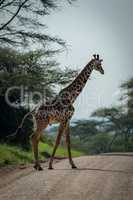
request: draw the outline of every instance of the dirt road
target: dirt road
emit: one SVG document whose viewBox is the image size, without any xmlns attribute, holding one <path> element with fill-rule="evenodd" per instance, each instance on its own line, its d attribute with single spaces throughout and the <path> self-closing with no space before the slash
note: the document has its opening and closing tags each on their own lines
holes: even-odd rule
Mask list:
<svg viewBox="0 0 133 200">
<path fill-rule="evenodd" d="M 26 169 L 20 170 L 10 173 L 8 172 L 6 176 L 1 174 L 0 181 L 0 200 L 133 200 L 133 158 L 132 154 L 126 155 L 92 156 L 81 157 L 74 159 L 78 169 L 74 170 L 70 169 L 68 162 L 68 160 L 64 160 L 54 165 L 55 170 L 49 171 L 44 165 L 44 171 L 39 172 L 35 171 L 30 167 Z"/>
</svg>

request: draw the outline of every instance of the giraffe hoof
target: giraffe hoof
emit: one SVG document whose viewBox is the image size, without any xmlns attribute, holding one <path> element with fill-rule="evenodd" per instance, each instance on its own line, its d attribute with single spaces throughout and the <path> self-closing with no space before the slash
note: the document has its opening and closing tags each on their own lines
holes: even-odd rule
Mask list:
<svg viewBox="0 0 133 200">
<path fill-rule="evenodd" d="M 37 165 L 35 165 L 34 168 L 35 169 L 39 171 L 42 171 L 43 169 L 41 166 Z"/>
<path fill-rule="evenodd" d="M 53 167 L 49 166 L 48 168 L 49 170 L 53 170 Z"/>
<path fill-rule="evenodd" d="M 43 171 L 43 169 L 40 165 L 38 168 L 38 171 Z"/>
<path fill-rule="evenodd" d="M 78 168 L 74 165 L 73 164 L 72 169 L 76 169 Z"/>
<path fill-rule="evenodd" d="M 37 170 L 38 166 L 37 168 L 37 165 L 34 165 L 34 169 Z"/>
</svg>

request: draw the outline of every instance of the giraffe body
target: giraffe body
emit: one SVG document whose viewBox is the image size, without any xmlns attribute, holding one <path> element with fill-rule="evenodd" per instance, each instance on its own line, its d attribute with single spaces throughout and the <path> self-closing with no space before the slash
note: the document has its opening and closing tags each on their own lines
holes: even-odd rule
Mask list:
<svg viewBox="0 0 133 200">
<path fill-rule="evenodd" d="M 38 145 L 40 137 L 43 131 L 49 124 L 58 123 L 60 124 L 59 127 L 55 145 L 53 151 L 49 164 L 49 169 L 52 169 L 52 165 L 54 156 L 60 142 L 61 138 L 62 135 L 65 134 L 66 142 L 68 151 L 69 159 L 70 164 L 72 168 L 76 168 L 76 167 L 72 159 L 71 153 L 70 134 L 70 121 L 74 113 L 74 109 L 73 104 L 74 103 L 76 99 L 82 91 L 85 85 L 93 70 L 94 69 L 101 72 L 104 75 L 104 71 L 101 64 L 102 60 L 99 59 L 99 55 L 94 55 L 94 57 L 84 68 L 81 72 L 71 84 L 62 90 L 60 92 L 55 98 L 54 100 L 45 104 L 40 106 L 38 110 L 34 115 L 37 123 L 37 127 L 35 132 L 32 136 L 32 143 L 35 160 L 35 164 L 34 168 L 38 170 L 42 170 L 38 157 Z"/>
<path fill-rule="evenodd" d="M 47 123 L 50 124 L 59 123 L 66 120 L 66 119 L 70 120 L 74 113 L 74 109 L 73 105 L 70 104 L 65 106 L 60 102 L 56 102 L 55 104 L 47 105 L 42 105 L 39 109 L 35 116 L 37 122 L 39 120 L 45 121 L 49 122 Z"/>
</svg>

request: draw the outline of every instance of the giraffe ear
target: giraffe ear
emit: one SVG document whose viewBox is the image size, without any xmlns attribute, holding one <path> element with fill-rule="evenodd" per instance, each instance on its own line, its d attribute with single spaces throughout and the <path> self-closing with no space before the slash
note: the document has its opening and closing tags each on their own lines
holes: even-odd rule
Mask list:
<svg viewBox="0 0 133 200">
<path fill-rule="evenodd" d="M 100 59 L 100 62 L 103 62 L 103 59 Z"/>
</svg>

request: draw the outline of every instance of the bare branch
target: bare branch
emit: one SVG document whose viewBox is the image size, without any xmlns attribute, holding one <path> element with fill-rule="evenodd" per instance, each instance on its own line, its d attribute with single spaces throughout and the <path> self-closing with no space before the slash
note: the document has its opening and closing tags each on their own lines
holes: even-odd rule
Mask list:
<svg viewBox="0 0 133 200">
<path fill-rule="evenodd" d="M 4 2 L 5 0 L 1 0 L 0 3 L 0 7 Z"/>
<path fill-rule="evenodd" d="M 17 10 L 15 14 L 12 16 L 10 20 L 1 27 L 0 26 L 0 31 L 4 29 L 9 23 L 11 23 L 18 14 L 25 3 L 29 1 L 30 0 L 26 0 L 21 4 L 20 5 Z"/>
<path fill-rule="evenodd" d="M 47 28 L 47 27 L 45 23 L 43 23 L 43 17 L 46 15 L 50 14 L 50 11 L 55 9 L 59 7 L 59 3 L 61 3 L 61 1 L 57 0 L 37 0 L 39 1 L 31 0 L 0 0 L 0 10 L 1 16 L 7 16 L 8 18 L 7 22 L 3 21 L 0 25 L 0 43 L 3 44 L 13 46 L 13 45 L 12 41 L 16 40 L 16 44 L 17 44 L 21 43 L 23 47 L 30 46 L 33 44 L 38 43 L 44 48 L 50 43 L 51 46 L 52 42 L 56 43 L 63 48 L 67 50 L 66 44 L 65 41 L 64 41 L 57 37 L 52 37 L 48 35 L 43 34 L 44 30 L 42 29 Z M 69 3 L 69 4 L 76 0 L 64 0 Z"/>
<path fill-rule="evenodd" d="M 9 2 L 8 3 L 3 5 L 3 6 L 0 5 L 1 6 L 0 9 L 2 9 L 8 6 L 13 5 L 11 4 L 15 1 L 13 0 Z"/>
</svg>

